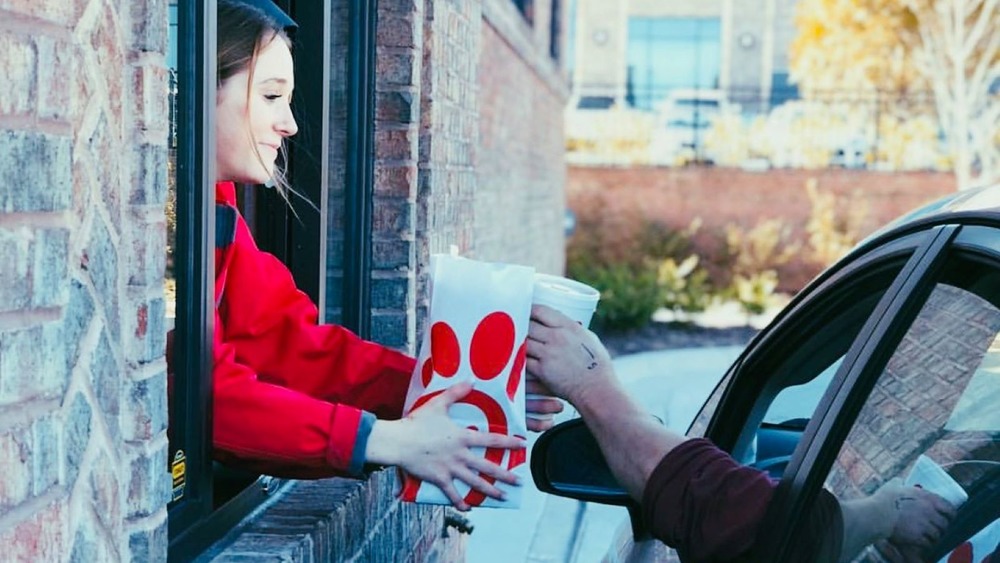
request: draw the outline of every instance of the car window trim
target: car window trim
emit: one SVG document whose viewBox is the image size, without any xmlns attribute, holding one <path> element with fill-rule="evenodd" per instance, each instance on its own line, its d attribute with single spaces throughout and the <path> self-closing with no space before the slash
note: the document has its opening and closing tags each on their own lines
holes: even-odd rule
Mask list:
<svg viewBox="0 0 1000 563">
<path fill-rule="evenodd" d="M 804 520 L 807 503 L 817 495 L 834 460 L 895 347 L 878 348 L 886 340 L 900 340 L 921 309 L 934 286 L 933 281 L 946 261 L 952 243 L 961 229 L 960 225 L 942 225 L 933 228 L 933 234 L 914 253 L 893 282 L 852 344 L 829 389 L 822 398 L 779 484 L 766 516 L 768 522 L 798 522 L 794 526 L 770 526 L 770 533 L 763 538 L 761 555 L 768 561 L 787 561 L 792 537 Z"/>
</svg>

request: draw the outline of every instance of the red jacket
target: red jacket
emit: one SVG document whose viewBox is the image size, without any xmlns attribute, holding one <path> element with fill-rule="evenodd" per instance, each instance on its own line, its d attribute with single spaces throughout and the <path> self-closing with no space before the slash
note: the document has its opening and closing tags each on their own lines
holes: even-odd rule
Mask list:
<svg viewBox="0 0 1000 563">
<path fill-rule="evenodd" d="M 308 297 L 297 289 L 289 270 L 273 256 L 258 249 L 245 222 L 235 208 L 235 189 L 232 183 L 216 184 L 217 217 L 216 267 L 213 389 L 214 393 L 213 432 L 216 459 L 268 474 L 302 479 L 361 472 L 368 435 L 376 418 L 399 418 L 415 359 L 372 342 L 364 341 L 343 327 L 317 324 L 317 309 Z"/>
</svg>

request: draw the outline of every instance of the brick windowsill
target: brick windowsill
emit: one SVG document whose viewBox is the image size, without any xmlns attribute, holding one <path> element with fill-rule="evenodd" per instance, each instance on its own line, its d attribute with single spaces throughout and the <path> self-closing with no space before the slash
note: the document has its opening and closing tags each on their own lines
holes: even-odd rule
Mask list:
<svg viewBox="0 0 1000 563">
<path fill-rule="evenodd" d="M 454 530 L 443 531 L 445 509 L 439 506 L 419 505 L 398 502 L 394 494 L 396 478 L 393 468 L 373 473 L 366 481 L 336 478 L 313 481 L 297 481 L 242 522 L 235 530 L 204 553 L 198 562 L 230 562 L 277 561 L 316 562 L 355 560 L 360 561 L 461 561 L 464 557 L 465 537 Z"/>
</svg>

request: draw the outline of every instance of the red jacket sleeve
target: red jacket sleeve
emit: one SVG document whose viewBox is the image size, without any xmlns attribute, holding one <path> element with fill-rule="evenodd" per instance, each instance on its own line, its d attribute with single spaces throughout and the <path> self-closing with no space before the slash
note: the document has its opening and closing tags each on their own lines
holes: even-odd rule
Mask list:
<svg viewBox="0 0 1000 563">
<path fill-rule="evenodd" d="M 374 417 L 399 418 L 414 363 L 413 358 L 371 342 L 363 341 L 348 330 L 334 325 L 317 325 L 317 310 L 308 297 L 297 289 L 289 270 L 274 257 L 258 250 L 243 220 L 238 220 L 236 238 L 217 266 L 217 308 L 214 351 L 214 429 L 217 455 L 222 460 L 240 459 L 241 465 L 276 475 L 316 477 L 358 470 L 363 459 L 359 457 Z"/>
</svg>

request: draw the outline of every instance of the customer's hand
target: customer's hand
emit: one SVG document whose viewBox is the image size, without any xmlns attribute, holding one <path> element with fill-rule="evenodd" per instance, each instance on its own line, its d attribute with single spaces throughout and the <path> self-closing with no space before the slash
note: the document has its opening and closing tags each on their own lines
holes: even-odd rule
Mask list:
<svg viewBox="0 0 1000 563">
<path fill-rule="evenodd" d="M 516 475 L 474 453 L 471 448 L 523 449 L 526 443 L 521 439 L 500 434 L 480 432 L 460 427 L 447 416 L 448 408 L 473 390 L 470 383 L 459 383 L 449 388 L 433 399 L 411 412 L 406 418 L 396 421 L 377 421 L 370 434 L 366 460 L 373 462 L 399 466 L 412 476 L 439 487 L 455 508 L 464 512 L 470 508 L 455 488 L 453 481 L 457 479 L 489 497 L 504 500 L 505 494 L 492 483 L 497 480 L 514 485 L 520 484 Z"/>
<path fill-rule="evenodd" d="M 614 378 L 609 354 L 594 334 L 566 316 L 546 306 L 536 305 L 532 307 L 532 315 L 528 336 L 526 369 L 557 395 L 573 403 L 577 402 L 580 393 L 585 393 L 588 387 L 613 382 Z"/>
<path fill-rule="evenodd" d="M 923 561 L 923 551 L 933 546 L 939 541 L 955 514 L 955 508 L 941 497 L 918 487 L 903 486 L 898 478 L 879 489 L 875 496 L 890 495 L 896 514 L 895 524 L 888 540 L 877 547 L 893 562 Z"/>
<path fill-rule="evenodd" d="M 564 408 L 563 402 L 553 397 L 554 393 L 543 383 L 529 373 L 526 377 L 526 394 L 531 394 L 539 397 L 526 399 L 527 423 L 528 430 L 536 432 L 542 432 L 551 428 L 554 424 L 552 416 L 561 412 Z M 532 413 L 543 418 L 531 417 Z"/>
</svg>

